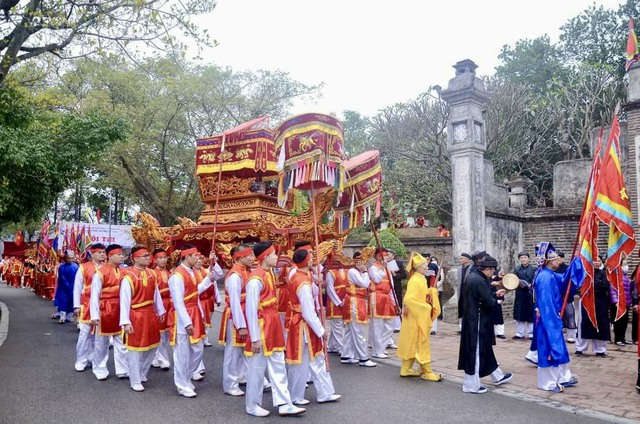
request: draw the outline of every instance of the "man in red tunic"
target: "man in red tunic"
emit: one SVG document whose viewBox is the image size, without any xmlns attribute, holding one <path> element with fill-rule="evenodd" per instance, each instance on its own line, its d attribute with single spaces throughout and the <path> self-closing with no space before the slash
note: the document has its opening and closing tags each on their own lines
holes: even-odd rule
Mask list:
<svg viewBox="0 0 640 424">
<path fill-rule="evenodd" d="M 172 312 L 169 307 L 171 298 L 168 283 L 170 274 L 167 268 L 168 257 L 165 250 L 161 248 L 156 248 L 153 253 L 155 267 L 154 269 L 156 276 L 158 288 L 167 317 Z M 160 368 L 165 371 L 170 369 L 169 353 L 169 332 L 167 326 L 167 321 L 166 319 L 159 323 L 160 337 L 160 343 L 155 352 L 155 357 L 152 363 L 152 367 Z"/>
<path fill-rule="evenodd" d="M 337 401 L 341 397 L 335 393 L 331 375 L 326 371 L 323 345 L 327 339 L 325 330 L 316 312 L 312 286 L 312 279 L 310 269 L 312 262 L 312 256 L 309 250 L 299 250 L 293 254 L 293 261 L 298 269 L 291 282 L 290 286 L 291 318 L 289 322 L 286 350 L 286 361 L 288 365 L 288 377 L 290 394 L 295 405 L 305 405 L 310 402 L 303 397 L 307 380 L 310 374 L 317 394 L 317 401 L 321 403 Z"/>
<path fill-rule="evenodd" d="M 75 276 L 73 294 L 74 313 L 78 322 L 79 334 L 76 349 L 75 371 L 82 372 L 86 367 L 88 362 L 92 361 L 94 344 L 95 339 L 92 333 L 92 327 L 90 313 L 90 305 L 91 287 L 93 276 L 97 270 L 101 267 L 106 257 L 105 245 L 99 243 L 93 243 L 90 249 L 91 255 L 91 261 L 81 264 Z"/>
<path fill-rule="evenodd" d="M 160 336 L 159 323 L 164 322 L 165 311 L 157 285 L 155 272 L 147 267 L 150 261 L 150 255 L 145 246 L 134 246 L 131 250 L 132 267 L 127 268 L 127 272 L 120 284 L 120 325 L 123 329 L 124 343 L 128 351 L 127 360 L 129 372 L 130 387 L 137 392 L 145 391 L 142 382 L 147 382 L 147 376 L 157 347 L 160 343 Z"/>
<path fill-rule="evenodd" d="M 372 283 L 370 287 L 371 295 L 372 322 L 370 329 L 370 334 L 372 349 L 372 357 L 382 359 L 388 358 L 385 349 L 392 336 L 394 327 L 394 321 L 397 315 L 391 293 L 393 289 L 393 280 L 387 268 L 387 263 L 392 260 L 392 256 L 387 249 L 376 249 L 376 260 L 373 265 L 369 268 L 368 273 Z"/>
<path fill-rule="evenodd" d="M 109 374 L 107 367 L 109 354 L 110 336 L 113 336 L 115 370 L 118 378 L 128 378 L 127 351 L 122 342 L 121 329 L 119 324 L 120 314 L 120 282 L 124 274 L 120 267 L 124 259 L 122 247 L 116 244 L 111 244 L 106 249 L 107 263 L 94 273 L 91 284 L 90 307 L 90 313 L 91 323 L 96 326 L 97 332 L 95 338 L 92 364 L 93 372 L 98 380 L 106 380 Z"/>
<path fill-rule="evenodd" d="M 170 343 L 173 347 L 174 369 L 174 382 L 180 395 L 190 398 L 196 396 L 195 387 L 192 383 L 192 379 L 198 380 L 202 379 L 201 373 L 196 375 L 196 371 L 202 359 L 203 351 L 203 340 L 205 336 L 205 329 L 202 310 L 199 304 L 198 296 L 212 285 L 217 279 L 222 277 L 222 273 L 211 272 L 198 284 L 193 268 L 201 255 L 193 245 L 185 244 L 181 251 L 181 264 L 176 267 L 168 282 L 170 291 L 173 314 L 169 318 L 168 326 L 171 332 L 170 337 Z"/>
<path fill-rule="evenodd" d="M 12 258 L 10 273 L 8 282 L 11 286 L 16 288 L 20 288 L 21 284 L 21 280 L 22 270 L 23 265 L 21 260 L 17 258 Z"/>
<path fill-rule="evenodd" d="M 263 394 L 263 379 L 267 367 L 272 389 L 273 406 L 279 406 L 279 415 L 298 415 L 304 413 L 306 409 L 293 406 L 288 388 L 284 351 L 285 345 L 284 334 L 278 312 L 275 279 L 273 268 L 277 263 L 278 257 L 271 242 L 260 242 L 254 246 L 253 251 L 259 266 L 251 273 L 245 286 L 246 300 L 246 318 L 249 334 L 244 354 L 248 357 L 247 368 L 247 383 L 245 400 L 246 410 L 249 415 L 264 417 L 269 415 L 269 411 L 261 407 Z"/>
<path fill-rule="evenodd" d="M 244 354 L 244 348 L 248 332 L 243 309 L 244 301 L 241 290 L 247 281 L 251 266 L 255 259 L 253 251 L 249 246 L 241 244 L 234 247 L 230 252 L 234 263 L 225 278 L 225 308 L 222 315 L 219 337 L 219 343 L 224 345 L 223 374 L 223 389 L 225 393 L 234 396 L 243 396 L 244 392 L 239 387 L 239 380 L 245 377 L 246 371 L 246 360 Z"/>
</svg>

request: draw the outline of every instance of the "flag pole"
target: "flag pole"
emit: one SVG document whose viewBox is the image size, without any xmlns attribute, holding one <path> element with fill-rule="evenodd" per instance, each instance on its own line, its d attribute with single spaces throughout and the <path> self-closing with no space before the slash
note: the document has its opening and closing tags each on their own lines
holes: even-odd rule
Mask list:
<svg viewBox="0 0 640 424">
<path fill-rule="evenodd" d="M 586 210 L 588 197 L 589 197 L 591 186 L 595 176 L 595 165 L 597 157 L 600 153 L 600 147 L 604 132 L 604 127 L 601 127 L 596 148 L 589 180 L 587 186 L 587 190 L 583 202 L 581 214 L 581 218 L 579 222 L 579 227 L 576 236 L 571 257 L 573 259 L 576 253 L 580 237 L 580 229 L 582 225 L 583 219 L 590 219 L 584 216 Z M 567 305 L 571 287 L 571 282 L 570 280 L 565 292 L 563 300 L 563 304 L 560 313 L 560 317 L 562 320 Z"/>
<path fill-rule="evenodd" d="M 221 184 L 223 165 L 223 155 L 225 147 L 226 131 L 222 136 L 219 163 L 219 167 L 217 181 L 217 186 L 215 203 L 214 212 L 214 224 L 212 237 L 211 244 L 210 255 L 212 251 L 215 255 L 215 241 L 217 233 L 217 218 L 219 206 L 219 201 L 221 190 Z M 213 261 L 210 265 L 210 270 L 213 270 Z"/>
<path fill-rule="evenodd" d="M 320 261 L 319 242 L 318 219 L 316 211 L 315 194 L 313 184 L 313 180 L 310 180 L 310 187 L 312 212 L 314 227 L 314 240 L 315 242 L 314 247 L 316 259 L 315 265 L 316 269 L 316 273 L 319 281 L 320 273 Z M 319 284 L 318 296 L 320 308 L 320 317 L 323 328 L 325 327 L 326 323 L 322 294 L 322 283 Z M 323 352 L 325 360 L 325 367 L 327 372 L 329 372 L 330 368 L 327 349 L 327 344 L 323 342 Z"/>
</svg>

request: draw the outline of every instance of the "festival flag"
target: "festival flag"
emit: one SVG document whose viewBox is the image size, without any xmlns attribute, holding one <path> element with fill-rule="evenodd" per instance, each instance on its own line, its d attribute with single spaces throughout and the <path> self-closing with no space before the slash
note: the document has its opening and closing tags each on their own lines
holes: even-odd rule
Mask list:
<svg viewBox="0 0 640 424">
<path fill-rule="evenodd" d="M 99 223 L 101 219 L 101 212 L 99 208 L 97 208 L 96 213 L 96 222 Z"/>
<path fill-rule="evenodd" d="M 618 313 L 617 318 L 621 317 L 626 310 L 626 301 L 622 284 L 622 273 L 620 267 L 623 256 L 629 256 L 636 246 L 631 207 L 625 184 L 621 166 L 621 152 L 619 140 L 620 130 L 618 116 L 615 114 L 606 148 L 604 152 L 601 173 L 595 191 L 595 199 L 594 212 L 600 220 L 609 226 L 609 234 L 606 264 L 607 274 L 612 285 L 619 293 Z"/>
<path fill-rule="evenodd" d="M 54 252 L 57 252 L 59 245 L 59 240 L 58 242 L 59 234 L 59 228 L 60 226 L 59 221 L 54 228 L 53 239 L 52 248 Z"/>
<path fill-rule="evenodd" d="M 15 236 L 15 242 L 16 246 L 20 246 L 24 241 L 24 237 L 21 231 L 19 230 L 17 230 Z"/>
<path fill-rule="evenodd" d="M 83 240 L 83 251 L 85 251 L 89 249 L 92 243 L 91 229 L 90 225 L 88 225 L 87 232 L 84 233 Z"/>
<path fill-rule="evenodd" d="M 66 252 L 69 248 L 70 244 L 69 242 L 70 232 L 68 224 L 65 224 L 65 233 L 63 245 L 63 251 L 65 251 Z"/>
<path fill-rule="evenodd" d="M 638 43 L 634 28 L 634 24 L 633 19 L 630 19 L 629 24 L 629 33 L 627 42 L 626 53 L 626 70 L 628 71 L 634 62 L 638 61 L 639 55 Z"/>
<path fill-rule="evenodd" d="M 79 253 L 83 252 L 84 250 L 84 243 L 85 237 L 84 239 L 85 231 L 85 226 L 83 225 L 81 230 L 80 230 L 76 236 L 76 246 Z"/>
<path fill-rule="evenodd" d="M 72 224 L 70 233 L 69 238 L 69 244 L 68 248 L 73 251 L 77 251 L 77 244 L 76 231 L 75 224 Z"/>
<path fill-rule="evenodd" d="M 584 277 L 580 292 L 582 304 L 590 320 L 597 329 L 597 323 L 595 309 L 595 295 L 593 287 L 594 267 L 593 262 L 598 256 L 597 240 L 598 232 L 598 221 L 594 212 L 594 195 L 595 189 L 599 176 L 602 164 L 601 154 L 604 128 L 601 128 L 595 150 L 588 188 L 579 225 L 578 246 L 577 256 L 582 263 L 584 271 Z"/>
</svg>

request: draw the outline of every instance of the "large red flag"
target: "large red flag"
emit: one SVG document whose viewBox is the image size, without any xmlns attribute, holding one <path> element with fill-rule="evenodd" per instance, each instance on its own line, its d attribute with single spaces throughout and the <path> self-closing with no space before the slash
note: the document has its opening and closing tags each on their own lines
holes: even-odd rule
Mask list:
<svg viewBox="0 0 640 424">
<path fill-rule="evenodd" d="M 621 317 L 626 311 L 626 300 L 622 283 L 622 273 L 620 266 L 622 258 L 631 254 L 636 245 L 630 202 L 621 168 L 621 152 L 619 140 L 620 130 L 618 116 L 615 114 L 606 148 L 603 155 L 601 172 L 595 191 L 595 197 L 594 212 L 601 221 L 609 226 L 608 250 L 606 263 L 607 273 L 610 282 L 619 293 L 618 311 L 616 319 Z"/>
<path fill-rule="evenodd" d="M 594 190 L 598 180 L 602 163 L 601 157 L 603 136 L 604 129 L 601 128 L 594 154 L 590 177 L 579 226 L 577 257 L 581 260 L 585 272 L 585 276 L 580 291 L 581 301 L 589 319 L 597 329 L 597 323 L 595 309 L 595 299 L 593 286 L 594 268 L 593 264 L 594 258 L 598 258 L 597 238 L 598 234 L 598 221 L 594 213 Z"/>
<path fill-rule="evenodd" d="M 626 53 L 626 70 L 628 71 L 632 64 L 638 60 L 639 51 L 638 47 L 638 43 L 634 28 L 634 23 L 632 19 L 630 19 L 629 24 L 629 33 L 627 42 Z"/>
</svg>

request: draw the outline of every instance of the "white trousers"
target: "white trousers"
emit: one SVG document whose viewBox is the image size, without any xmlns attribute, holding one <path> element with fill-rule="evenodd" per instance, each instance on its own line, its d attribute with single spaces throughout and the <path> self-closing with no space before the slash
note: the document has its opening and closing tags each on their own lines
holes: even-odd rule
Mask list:
<svg viewBox="0 0 640 424">
<path fill-rule="evenodd" d="M 160 343 L 155 352 L 155 357 L 153 361 L 154 365 L 164 368 L 170 368 L 169 351 L 169 331 L 165 331 L 160 334 Z"/>
<path fill-rule="evenodd" d="M 555 389 L 560 383 L 567 382 L 571 379 L 572 376 L 568 364 L 562 364 L 556 367 L 538 367 L 537 372 L 538 380 L 538 388 L 543 390 L 550 391 Z"/>
<path fill-rule="evenodd" d="M 590 339 L 584 339 L 577 337 L 575 345 L 577 351 L 581 351 L 583 352 L 588 350 L 590 342 L 591 342 L 592 349 L 594 353 L 605 353 L 607 349 L 606 350 L 607 341 Z"/>
<path fill-rule="evenodd" d="M 288 383 L 292 401 L 300 401 L 304 399 L 306 383 L 310 373 L 318 400 L 327 398 L 329 395 L 333 395 L 335 392 L 332 380 L 330 374 L 326 371 L 324 355 L 320 355 L 313 360 L 310 359 L 309 353 L 308 342 L 303 342 L 302 362 L 299 364 L 288 364 Z"/>
<path fill-rule="evenodd" d="M 342 352 L 344 336 L 343 323 L 342 319 L 329 319 L 330 325 L 330 334 L 328 339 L 327 346 L 328 351 L 335 352 Z"/>
<path fill-rule="evenodd" d="M 227 325 L 226 343 L 224 349 L 222 382 L 223 386 L 223 391 L 227 393 L 235 390 L 239 390 L 239 385 L 238 381 L 245 378 L 247 363 L 247 359 L 244 354 L 244 347 L 234 347 L 232 343 L 233 339 L 233 333 L 232 331 L 233 321 L 229 319 Z"/>
<path fill-rule="evenodd" d="M 271 356 L 265 357 L 262 350 L 260 353 L 255 353 L 251 356 L 247 357 L 247 369 L 246 373 L 247 383 L 245 393 L 245 398 L 246 412 L 250 414 L 254 413 L 257 406 L 262 406 L 264 380 L 265 372 L 267 369 L 271 386 L 273 406 L 278 406 L 287 404 L 292 406 L 291 397 L 288 388 L 287 374 L 284 355 L 284 352 L 274 352 Z"/>
<path fill-rule="evenodd" d="M 129 350 L 127 354 L 127 360 L 129 372 L 129 377 L 130 385 L 139 384 L 147 381 L 148 373 L 155 355 L 156 350 L 155 348 L 147 351 L 141 351 Z"/>
<path fill-rule="evenodd" d="M 479 336 L 476 344 L 475 365 L 475 373 L 471 375 L 465 373 L 463 383 L 463 391 L 468 392 L 476 392 L 482 387 L 479 375 L 480 360 L 479 353 Z M 504 374 L 498 366 L 490 375 L 491 378 L 494 383 L 500 380 L 504 377 Z"/>
<path fill-rule="evenodd" d="M 101 336 L 96 333 L 94 345 L 92 367 L 94 375 L 98 378 L 104 378 L 108 377 L 109 373 L 107 366 L 109 356 L 110 336 Z M 119 335 L 113 337 L 113 345 L 115 369 L 116 375 L 128 375 L 127 356 L 128 352 L 122 342 L 121 336 Z"/>
<path fill-rule="evenodd" d="M 438 321 L 440 320 L 436 319 L 433 322 L 433 323 L 432 327 L 430 331 L 433 332 L 437 332 L 438 325 Z"/>
<path fill-rule="evenodd" d="M 345 337 L 343 345 L 343 351 L 341 355 L 344 358 L 353 358 L 361 361 L 365 361 L 369 359 L 369 354 L 367 346 L 367 342 L 365 336 L 365 328 L 366 324 L 357 323 L 355 320 L 350 323 L 345 323 L 344 327 L 345 333 Z"/>
<path fill-rule="evenodd" d="M 505 329 L 504 324 L 498 324 L 494 325 L 494 332 L 495 336 L 504 335 L 505 335 Z"/>
<path fill-rule="evenodd" d="M 372 352 L 373 356 L 380 356 L 384 354 L 388 341 L 392 338 L 394 319 L 372 318 L 371 324 L 372 326 L 372 338 L 371 342 L 372 346 Z"/>
<path fill-rule="evenodd" d="M 173 347 L 174 371 L 174 382 L 178 390 L 189 391 L 195 390 L 195 386 L 192 384 L 191 379 L 202 359 L 203 353 L 203 341 L 194 344 L 190 343 L 188 334 L 176 334 L 176 343 Z"/>
<path fill-rule="evenodd" d="M 399 331 L 401 327 L 401 320 L 400 316 L 397 316 L 394 320 L 394 332 L 397 331 Z"/>
<path fill-rule="evenodd" d="M 93 358 L 94 341 L 95 341 L 94 335 L 91 334 L 91 324 L 83 323 L 79 323 L 78 327 L 80 331 L 78 337 L 76 348 L 76 360 L 75 365 L 76 369 L 84 369 Z"/>
<path fill-rule="evenodd" d="M 521 321 L 515 321 L 516 327 L 516 329 L 515 336 L 532 338 L 533 334 L 533 323 Z"/>
</svg>

